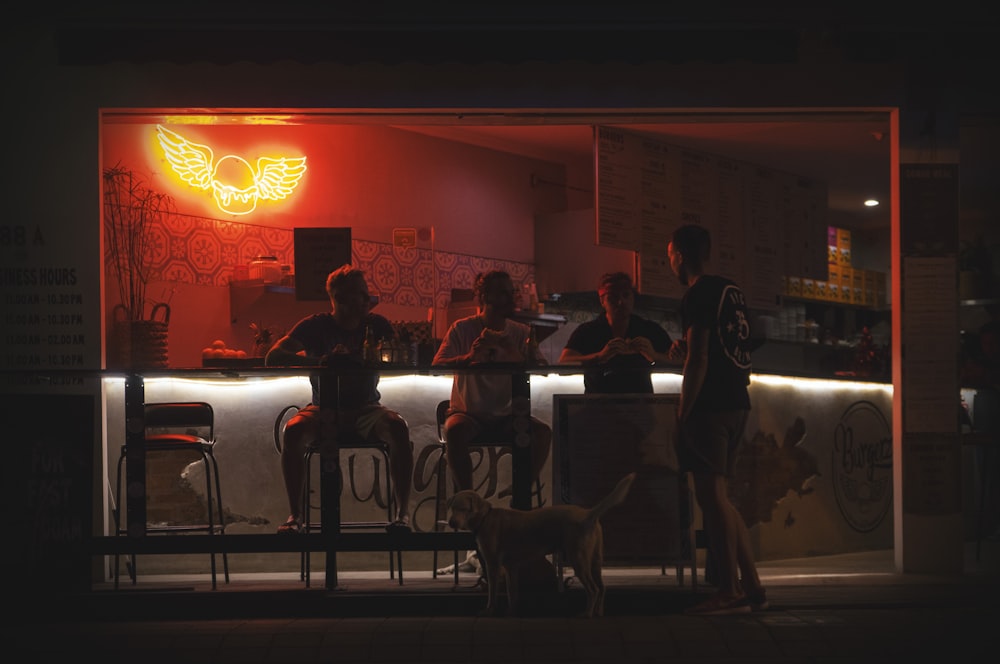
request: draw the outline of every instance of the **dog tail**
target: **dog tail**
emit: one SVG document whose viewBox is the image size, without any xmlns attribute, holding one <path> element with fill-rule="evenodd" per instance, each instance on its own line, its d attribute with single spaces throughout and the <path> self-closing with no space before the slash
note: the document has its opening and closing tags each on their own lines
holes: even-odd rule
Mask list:
<svg viewBox="0 0 1000 664">
<path fill-rule="evenodd" d="M 612 508 L 622 503 L 625 499 L 637 474 L 632 472 L 622 478 L 611 492 L 595 506 L 590 509 L 587 519 L 588 522 L 594 522 L 600 519 L 603 514 Z"/>
</svg>

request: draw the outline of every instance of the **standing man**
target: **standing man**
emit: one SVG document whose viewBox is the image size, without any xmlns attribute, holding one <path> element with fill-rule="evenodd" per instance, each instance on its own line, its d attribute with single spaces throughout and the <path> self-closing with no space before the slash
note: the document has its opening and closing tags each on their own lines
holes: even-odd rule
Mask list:
<svg viewBox="0 0 1000 664">
<path fill-rule="evenodd" d="M 636 295 L 631 277 L 623 271 L 603 274 L 598 287 L 598 294 L 605 314 L 580 325 L 572 332 L 559 358 L 560 363 L 579 363 L 585 367 L 584 379 L 585 393 L 623 394 L 630 393 L 654 393 L 649 367 L 657 363 L 677 362 L 671 356 L 672 338 L 659 324 L 633 313 Z"/>
<path fill-rule="evenodd" d="M 389 446 L 390 469 L 397 513 L 389 528 L 409 529 L 409 505 L 414 461 L 408 426 L 400 414 L 381 405 L 377 372 L 362 372 L 362 347 L 369 332 L 375 341 L 394 338 L 394 328 L 384 316 L 370 312 L 371 300 L 364 273 L 348 264 L 329 273 L 326 286 L 333 312 L 313 314 L 302 319 L 266 354 L 266 366 L 299 366 L 340 365 L 352 370 L 340 377 L 336 404 L 328 404 L 321 411 L 318 376 L 311 376 L 312 402 L 296 413 L 286 425 L 281 453 L 281 463 L 290 512 L 288 519 L 278 528 L 278 533 L 298 533 L 301 526 L 305 469 L 304 454 L 307 448 L 319 444 L 321 424 L 330 427 L 353 430 L 363 439 L 385 441 Z"/>
<path fill-rule="evenodd" d="M 678 413 L 678 456 L 682 470 L 692 474 L 696 496 L 717 568 L 718 591 L 706 601 L 688 610 L 691 615 L 726 615 L 766 609 L 768 604 L 755 564 L 747 527 L 728 495 L 727 479 L 732 472 L 737 447 L 741 442 L 750 409 L 748 388 L 751 365 L 749 342 L 750 333 L 744 294 L 734 282 L 723 277 L 704 273 L 710 254 L 710 237 L 707 230 L 697 225 L 685 225 L 676 229 L 668 246 L 670 267 L 687 290 L 681 302 L 682 325 L 686 338 L 676 346 L 687 345 Z"/>
</svg>

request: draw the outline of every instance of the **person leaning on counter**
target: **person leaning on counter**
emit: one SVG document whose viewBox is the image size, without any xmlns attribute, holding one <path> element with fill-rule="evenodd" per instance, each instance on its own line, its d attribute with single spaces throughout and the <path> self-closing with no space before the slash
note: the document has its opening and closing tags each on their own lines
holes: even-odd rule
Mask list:
<svg viewBox="0 0 1000 664">
<path fill-rule="evenodd" d="M 297 533 L 301 531 L 306 449 L 319 443 L 320 418 L 331 418 L 330 427 L 351 427 L 364 439 L 385 441 L 389 444 L 390 469 L 397 507 L 396 519 L 388 528 L 409 529 L 409 505 L 414 461 L 407 423 L 400 414 L 381 405 L 377 372 L 354 371 L 340 377 L 336 408 L 320 409 L 319 380 L 311 375 L 312 402 L 297 412 L 286 425 L 281 453 L 281 463 L 290 512 L 288 519 L 278 529 L 278 533 Z M 362 347 L 369 334 L 376 341 L 393 338 L 396 332 L 385 317 L 371 312 L 371 298 L 363 271 L 346 264 L 328 274 L 326 285 L 333 311 L 306 316 L 272 347 L 265 357 L 266 366 L 342 366 L 347 369 L 360 369 L 363 364 Z M 345 381 L 358 383 L 348 387 Z"/>
<path fill-rule="evenodd" d="M 630 393 L 654 393 L 649 369 L 654 364 L 680 364 L 684 355 L 675 349 L 670 335 L 657 323 L 633 313 L 635 302 L 635 291 L 631 277 L 622 271 L 602 275 L 598 287 L 598 292 L 604 313 L 593 320 L 581 324 L 571 334 L 559 358 L 559 363 L 581 363 L 584 367 L 584 381 L 585 393 L 625 394 Z"/>
</svg>

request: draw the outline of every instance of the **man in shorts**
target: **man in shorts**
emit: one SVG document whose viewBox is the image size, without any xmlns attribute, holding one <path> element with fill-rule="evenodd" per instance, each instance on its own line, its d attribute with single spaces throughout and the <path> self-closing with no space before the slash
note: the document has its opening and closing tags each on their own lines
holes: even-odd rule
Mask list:
<svg viewBox="0 0 1000 664">
<path fill-rule="evenodd" d="M 364 272 L 345 264 L 328 275 L 326 285 L 333 311 L 310 315 L 301 320 L 266 353 L 266 366 L 314 366 L 339 364 L 354 370 L 340 376 L 336 406 L 321 409 L 318 377 L 312 376 L 312 402 L 294 415 L 286 425 L 281 453 L 281 464 L 290 513 L 288 519 L 278 529 L 278 533 L 297 533 L 301 528 L 306 449 L 320 442 L 320 427 L 352 428 L 363 439 L 384 441 L 389 445 L 390 473 L 394 490 L 397 513 L 389 528 L 409 529 L 409 507 L 414 461 L 408 426 L 400 414 L 381 405 L 377 373 L 357 371 L 362 367 L 362 346 L 367 335 L 376 341 L 394 338 L 394 329 L 386 317 L 370 312 L 371 300 Z"/>
<path fill-rule="evenodd" d="M 678 456 L 682 470 L 691 473 L 718 579 L 718 592 L 687 612 L 696 615 L 728 615 L 766 609 L 768 604 L 756 567 L 746 524 L 728 496 L 728 480 L 733 468 L 737 447 L 741 442 L 751 405 L 748 391 L 751 363 L 749 342 L 750 336 L 745 297 L 740 288 L 728 278 L 704 273 L 710 252 L 710 237 L 707 230 L 697 225 L 685 225 L 676 229 L 668 246 L 670 266 L 686 290 L 680 306 L 685 340 L 674 343 L 686 351 L 678 415 Z"/>
<path fill-rule="evenodd" d="M 495 270 L 477 275 L 474 286 L 478 304 L 477 313 L 454 321 L 448 330 L 433 360 L 433 366 L 469 367 L 481 363 L 524 363 L 537 365 L 547 363 L 539 351 L 528 343 L 530 326 L 510 319 L 514 311 L 514 285 L 508 272 Z M 512 378 L 508 373 L 455 373 L 453 380 L 449 410 L 444 425 L 447 460 L 459 490 L 473 489 L 473 469 L 470 446 L 488 432 L 509 440 L 514 440 L 512 409 Z M 551 445 L 552 431 L 549 425 L 531 415 L 529 441 L 532 460 L 532 479 L 536 480 L 548 456 Z M 478 561 L 473 550 L 459 568 L 467 571 L 478 567 Z"/>
</svg>

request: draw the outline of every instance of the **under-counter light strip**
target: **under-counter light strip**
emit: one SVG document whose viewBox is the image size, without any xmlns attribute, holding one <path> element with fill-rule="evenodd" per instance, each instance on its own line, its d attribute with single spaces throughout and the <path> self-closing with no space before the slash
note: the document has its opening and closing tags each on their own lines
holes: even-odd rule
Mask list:
<svg viewBox="0 0 1000 664">
<path fill-rule="evenodd" d="M 751 379 L 751 384 L 758 383 L 775 386 L 788 386 L 813 391 L 827 391 L 841 389 L 883 391 L 891 395 L 894 387 L 890 384 L 857 381 L 794 377 L 763 374 L 752 374 Z"/>
<path fill-rule="evenodd" d="M 145 378 L 146 386 L 182 386 L 186 384 L 245 390 L 258 388 L 264 390 L 291 388 L 297 386 L 309 386 L 309 376 L 251 376 L 229 377 L 161 377 Z M 786 386 L 813 391 L 826 391 L 842 389 L 882 391 L 891 395 L 894 387 L 890 384 L 856 381 L 782 376 L 763 374 L 752 374 L 750 384 L 759 383 L 763 385 Z M 451 375 L 437 375 L 431 376 L 415 374 L 399 376 L 388 376 L 380 379 L 379 387 L 386 390 L 431 388 L 436 389 L 448 388 L 453 380 Z M 565 392 L 580 393 L 584 390 L 582 374 L 562 375 L 558 374 L 532 375 L 531 382 L 538 382 L 538 387 L 554 393 Z M 680 390 L 682 374 L 656 373 L 653 377 L 654 391 L 658 393 L 674 393 Z M 110 383 L 122 383 L 124 378 L 105 378 Z"/>
</svg>

